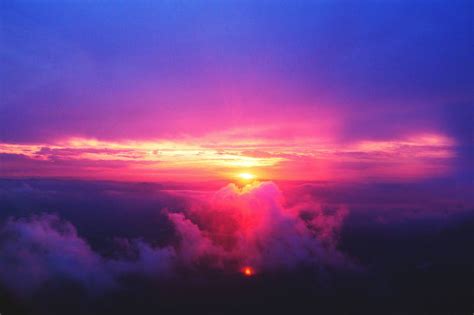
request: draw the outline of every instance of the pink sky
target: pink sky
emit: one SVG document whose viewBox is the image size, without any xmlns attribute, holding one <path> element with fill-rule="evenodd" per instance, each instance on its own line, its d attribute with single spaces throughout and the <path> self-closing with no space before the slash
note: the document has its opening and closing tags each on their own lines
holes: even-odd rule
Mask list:
<svg viewBox="0 0 474 315">
<path fill-rule="evenodd" d="M 38 176 L 161 181 L 230 179 L 242 172 L 253 172 L 258 178 L 298 180 L 411 180 L 449 176 L 464 176 L 472 171 L 472 42 L 468 31 L 472 20 L 462 4 L 434 4 L 430 9 L 414 4 L 409 16 L 404 4 L 396 2 L 366 4 L 353 1 L 346 4 L 328 1 L 304 1 L 294 6 L 286 2 L 223 2 L 207 5 L 202 1 L 190 3 L 158 1 L 140 5 L 125 2 L 112 6 L 93 6 L 80 2 L 71 4 L 53 3 L 47 8 L 39 3 L 11 4 L 2 11 L 2 45 L 6 60 L 0 72 L 0 177 Z"/>
<path fill-rule="evenodd" d="M 395 180 L 412 180 L 442 176 L 450 173 L 455 155 L 453 140 L 443 135 L 431 134 L 424 134 L 388 141 L 357 141 L 346 143 L 335 143 L 328 140 L 316 140 L 309 135 L 296 137 L 289 141 L 286 137 L 264 138 L 240 138 L 235 134 L 230 133 L 206 137 L 171 140 L 161 140 L 105 141 L 82 138 L 72 138 L 52 143 L 16 144 L 0 143 L 0 153 L 13 158 L 3 160 L 2 176 L 29 176 L 74 177 L 97 179 L 190 181 L 207 180 L 230 180 L 238 178 L 240 173 L 249 173 L 261 179 L 288 180 L 368 180 L 372 179 Z"/>
</svg>

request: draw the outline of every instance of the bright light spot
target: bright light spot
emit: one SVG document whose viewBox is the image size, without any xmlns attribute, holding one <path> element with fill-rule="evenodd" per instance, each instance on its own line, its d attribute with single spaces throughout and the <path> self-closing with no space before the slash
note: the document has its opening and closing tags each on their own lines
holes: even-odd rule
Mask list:
<svg viewBox="0 0 474 315">
<path fill-rule="evenodd" d="M 254 271 L 252 267 L 247 266 L 243 268 L 242 267 L 242 272 L 245 276 L 249 277 L 254 275 Z"/>
<path fill-rule="evenodd" d="M 250 173 L 241 173 L 237 175 L 242 179 L 246 180 L 250 180 L 255 178 L 255 175 L 254 175 Z"/>
</svg>

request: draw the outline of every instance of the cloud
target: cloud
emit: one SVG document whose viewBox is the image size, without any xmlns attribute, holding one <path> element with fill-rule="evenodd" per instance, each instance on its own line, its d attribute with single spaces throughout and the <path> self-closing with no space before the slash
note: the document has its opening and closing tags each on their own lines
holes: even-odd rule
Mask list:
<svg viewBox="0 0 474 315">
<path fill-rule="evenodd" d="M 254 169 L 259 178 L 278 180 L 335 180 L 340 181 L 368 179 L 399 180 L 410 180 L 452 175 L 453 163 L 456 159 L 456 140 L 444 134 L 432 132 L 381 140 L 366 139 L 343 143 L 332 141 L 321 142 L 309 134 L 293 141 L 278 141 L 243 137 L 236 141 L 227 134 L 217 134 L 212 137 L 193 137 L 186 140 L 163 141 L 110 141 L 82 138 L 70 138 L 54 144 L 28 144 L 0 143 L 0 159 L 4 166 L 0 171 L 3 176 L 75 177 L 80 178 L 149 180 L 153 179 L 189 182 L 191 180 L 220 180 L 231 177 L 242 171 L 242 167 Z"/>
<path fill-rule="evenodd" d="M 106 262 L 108 268 L 117 276 L 124 274 L 140 274 L 148 276 L 157 276 L 170 275 L 176 255 L 175 251 L 172 247 L 156 248 L 152 246 L 148 243 L 138 239 L 133 240 L 123 239 L 121 243 L 124 247 L 120 248 L 126 252 L 124 253 L 132 253 L 132 259 L 111 259 Z"/>
<path fill-rule="evenodd" d="M 380 307 L 389 302 L 403 300 L 413 292 L 427 292 L 430 297 L 449 296 L 463 299 L 468 306 L 470 284 L 464 280 L 473 259 L 464 240 L 472 237 L 473 215 L 470 190 L 446 181 L 408 184 L 294 183 L 257 183 L 247 186 L 228 185 L 210 192 L 208 185 L 171 188 L 165 184 L 38 180 L 0 180 L 0 228 L 0 291 L 6 294 L 6 310 L 9 304 L 24 306 L 39 314 L 63 314 L 68 312 L 94 314 L 110 313 L 125 314 L 138 310 L 143 313 L 188 313 L 195 310 L 201 313 L 211 313 L 241 305 L 256 313 L 268 310 L 276 312 L 300 306 L 302 311 L 315 302 L 326 313 L 334 312 L 334 305 L 342 306 L 335 313 L 349 313 L 351 306 L 336 302 L 355 298 L 370 310 L 374 302 L 362 293 L 369 292 L 390 297 L 381 301 Z M 450 288 L 458 284 L 457 290 L 440 292 L 438 287 L 423 279 L 440 279 Z M 30 215 L 40 205 L 46 206 L 45 211 L 58 211 L 58 215 Z M 253 266 L 254 278 L 243 278 L 242 266 Z M 268 297 L 282 297 L 271 304 L 266 303 Z M 423 298 L 415 306 L 426 307 Z M 393 279 L 394 273 L 405 276 Z M 5 219 L 12 214 L 18 218 Z"/>
<path fill-rule="evenodd" d="M 157 249 L 139 240 L 127 241 L 128 249 L 136 251 L 136 259 L 106 259 L 92 249 L 86 241 L 78 236 L 76 229 L 71 223 L 61 220 L 58 216 L 49 214 L 33 215 L 29 218 L 9 219 L 0 230 L 0 281 L 8 288 L 17 294 L 24 296 L 30 295 L 49 282 L 54 281 L 71 281 L 84 287 L 88 292 L 95 293 L 105 289 L 112 289 L 120 285 L 117 281 L 119 276 L 129 273 L 139 273 L 149 275 L 160 274 L 167 270 L 174 253 L 171 248 Z"/>
<path fill-rule="evenodd" d="M 27 219 L 11 219 L 6 222 L 1 231 L 0 280 L 16 292 L 25 293 L 30 293 L 39 288 L 47 281 L 56 278 L 64 278 L 78 282 L 91 289 L 98 285 L 103 286 L 113 286 L 113 280 L 105 268 L 102 258 L 92 251 L 90 247 L 83 239 L 79 238 L 75 229 L 69 222 L 62 221 L 55 215 L 44 214 L 39 216 L 33 216 Z"/>
<path fill-rule="evenodd" d="M 160 247 L 154 246 L 141 239 L 118 238 L 111 255 L 105 256 L 91 248 L 88 242 L 79 236 L 74 226 L 56 215 L 48 214 L 34 215 L 27 218 L 9 218 L 0 229 L 0 282 L 12 291 L 22 296 L 33 294 L 50 282 L 72 281 L 92 293 L 121 287 L 123 275 L 135 275 L 161 279 L 197 273 L 202 270 L 211 270 L 237 274 L 245 266 L 250 266 L 258 273 L 292 270 L 300 266 L 312 266 L 316 270 L 324 266 L 341 267 L 349 265 L 343 255 L 336 250 L 336 235 L 347 213 L 346 208 L 335 208 L 332 213 L 323 211 L 321 206 L 306 199 L 289 207 L 284 206 L 284 197 L 274 182 L 255 182 L 242 187 L 230 184 L 218 190 L 210 197 L 202 199 L 188 198 L 188 208 L 182 212 L 163 211 L 174 227 L 175 237 Z"/>
<path fill-rule="evenodd" d="M 311 204 L 309 200 L 292 208 L 285 207 L 282 193 L 274 182 L 255 182 L 241 188 L 234 184 L 230 184 L 216 192 L 209 204 L 192 207 L 187 214 L 177 213 L 170 213 L 169 217 L 174 223 L 181 238 L 181 251 L 187 256 L 190 252 L 193 259 L 206 256 L 212 257 L 216 265 L 239 267 L 249 265 L 261 272 L 290 269 L 303 265 L 345 265 L 344 257 L 335 249 L 335 233 L 340 227 L 347 212 L 345 208 L 337 209 L 331 214 L 322 212 L 319 204 Z M 311 213 L 312 217 L 306 220 L 302 219 L 303 210 Z"/>
</svg>

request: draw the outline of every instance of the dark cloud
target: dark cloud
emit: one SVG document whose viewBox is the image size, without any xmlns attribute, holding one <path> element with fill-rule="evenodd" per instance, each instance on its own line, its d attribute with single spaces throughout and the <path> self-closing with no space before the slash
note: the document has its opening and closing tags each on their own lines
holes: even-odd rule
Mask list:
<svg viewBox="0 0 474 315">
<path fill-rule="evenodd" d="M 349 266 L 342 255 L 336 251 L 332 232 L 339 229 L 345 212 L 327 216 L 306 202 L 303 206 L 313 216 L 306 221 L 300 218 L 300 208 L 286 209 L 282 203 L 282 195 L 275 183 L 257 183 L 241 190 L 234 185 L 229 185 L 216 192 L 208 209 L 193 204 L 187 215 L 180 212 L 165 212 L 174 227 L 176 238 L 175 244 L 158 247 L 139 239 L 121 239 L 119 248 L 114 257 L 105 258 L 90 247 L 86 240 L 78 235 L 75 227 L 69 222 L 61 220 L 58 216 L 50 214 L 34 215 L 28 218 L 7 219 L 2 228 L 0 264 L 1 268 L 0 279 L 8 288 L 21 295 L 30 294 L 40 289 L 45 283 L 65 279 L 79 283 L 90 292 L 119 286 L 117 278 L 124 274 L 134 273 L 161 278 L 176 276 L 179 268 L 194 270 L 203 264 L 210 268 L 235 273 L 245 266 L 251 266 L 257 272 L 268 272 L 295 268 L 299 266 Z M 128 224 L 123 222 L 122 229 Z M 156 209 L 157 214 L 162 209 Z"/>
<path fill-rule="evenodd" d="M 80 285 L 90 294 L 96 294 L 101 293 L 105 290 L 116 289 L 119 285 L 117 278 L 124 274 L 133 273 L 140 273 L 148 276 L 163 275 L 171 266 L 172 260 L 175 255 L 173 248 L 155 249 L 149 244 L 139 240 L 135 240 L 127 243 L 127 250 L 133 249 L 136 253 L 134 259 L 106 259 L 92 249 L 86 241 L 78 235 L 75 227 L 70 223 L 52 214 L 40 214 L 28 218 L 10 219 L 1 227 L 0 282 L 19 296 L 29 296 L 44 288 L 47 283 L 66 281 L 71 281 Z"/>
<path fill-rule="evenodd" d="M 415 314 L 428 310 L 434 314 L 467 309 L 471 285 L 468 280 L 474 257 L 468 247 L 473 236 L 473 201 L 468 191 L 441 181 L 407 184 L 344 184 L 316 183 L 300 185 L 296 183 L 264 183 L 243 191 L 232 184 L 213 191 L 205 187 L 189 189 L 162 184 L 43 180 L 1 180 L 0 185 L 0 292 L 8 292 L 5 307 L 33 314 L 100 314 L 111 312 L 125 314 L 138 310 L 146 315 L 159 312 L 186 313 L 226 312 L 231 308 L 249 313 L 303 310 L 316 301 L 325 312 L 348 313 L 356 308 L 375 314 L 390 305 L 397 305 L 389 310 Z M 240 268 L 246 265 L 252 266 L 257 274 L 250 279 L 241 276 Z M 347 303 L 336 303 L 343 298 Z"/>
</svg>

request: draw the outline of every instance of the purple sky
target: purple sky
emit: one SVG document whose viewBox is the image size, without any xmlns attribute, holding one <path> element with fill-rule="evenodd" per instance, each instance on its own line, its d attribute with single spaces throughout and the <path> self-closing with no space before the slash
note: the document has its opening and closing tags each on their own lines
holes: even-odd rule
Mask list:
<svg viewBox="0 0 474 315">
<path fill-rule="evenodd" d="M 343 170 L 370 169 L 371 176 L 394 177 L 388 170 L 396 160 L 404 159 L 403 166 L 395 165 L 398 173 L 409 173 L 423 164 L 429 164 L 428 175 L 472 174 L 473 67 L 472 20 L 473 4 L 469 1 L 221 1 L 103 2 L 97 3 L 16 1 L 1 4 L 0 141 L 3 176 L 31 175 L 82 176 L 99 159 L 104 177 L 111 177 L 106 169 L 119 167 L 122 174 L 128 174 L 148 160 L 141 156 L 144 145 L 152 152 L 169 150 L 170 145 L 152 146 L 148 144 L 167 142 L 177 149 L 171 154 L 179 160 L 181 151 L 193 150 L 194 161 L 221 167 L 214 156 L 225 151 L 241 167 L 249 167 L 262 176 L 304 179 L 333 178 Z M 169 177 L 158 175 L 152 178 L 186 178 L 196 168 L 196 176 L 220 177 L 236 169 L 226 164 L 216 174 L 209 171 L 210 166 L 194 165 L 186 160 L 181 168 L 168 165 L 168 160 L 156 158 L 154 162 L 161 163 L 160 173 L 175 170 Z M 122 164 L 116 154 L 100 159 L 89 154 L 90 146 L 74 146 L 71 139 L 101 142 L 94 149 L 110 151 L 131 141 L 123 154 L 134 156 Z M 249 151 L 256 151 L 281 160 L 254 161 Z M 73 161 L 63 150 L 79 150 L 81 158 Z M 336 160 L 345 154 L 351 154 L 352 159 Z M 380 154 L 393 154 L 381 163 Z M 314 175 L 305 178 L 303 168 Z M 50 161 L 67 166 L 57 168 Z M 237 144 L 241 150 L 229 152 Z M 138 179 L 149 167 L 135 175 Z M 197 158 L 200 150 L 206 159 Z M 350 178 L 362 176 L 356 172 Z"/>
</svg>

